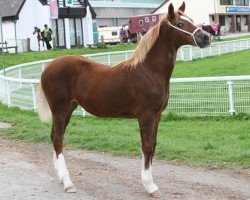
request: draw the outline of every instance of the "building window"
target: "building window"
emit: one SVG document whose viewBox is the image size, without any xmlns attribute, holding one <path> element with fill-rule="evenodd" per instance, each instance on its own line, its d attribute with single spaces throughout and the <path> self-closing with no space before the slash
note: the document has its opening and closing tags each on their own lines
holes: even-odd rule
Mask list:
<svg viewBox="0 0 250 200">
<path fill-rule="evenodd" d="M 76 46 L 76 34 L 75 23 L 74 19 L 69 19 L 69 23 L 70 35 L 70 45 L 72 46 Z"/>
<path fill-rule="evenodd" d="M 58 42 L 59 40 L 58 45 L 60 47 L 65 47 L 66 43 L 65 45 L 65 28 L 64 19 L 58 19 L 57 23 L 58 22 L 57 26 L 58 28 Z"/>
<path fill-rule="evenodd" d="M 81 46 L 83 44 L 83 40 L 82 25 L 82 20 L 78 18 L 79 19 L 69 19 L 70 35 L 70 42 L 71 46 L 77 46 L 75 45 Z"/>
<path fill-rule="evenodd" d="M 117 31 L 112 31 L 112 36 L 117 36 L 118 35 Z"/>
<path fill-rule="evenodd" d="M 80 19 L 75 19 L 76 29 L 76 33 L 77 43 L 79 46 L 83 45 L 83 34 L 82 23 L 82 19 L 78 18 Z"/>
<path fill-rule="evenodd" d="M 233 0 L 220 0 L 220 5 L 233 5 Z"/>
<path fill-rule="evenodd" d="M 249 4 L 249 0 L 235 0 L 235 5 L 238 6 L 248 6 Z"/>
<path fill-rule="evenodd" d="M 64 19 L 55 19 L 57 20 L 52 20 L 52 29 L 53 33 L 52 37 L 55 42 L 57 48 L 58 47 L 65 47 L 65 30 Z"/>
<path fill-rule="evenodd" d="M 152 22 L 156 22 L 156 16 L 152 16 Z"/>
<path fill-rule="evenodd" d="M 248 21 L 248 16 L 246 15 L 243 16 L 243 21 L 244 25 L 246 25 L 247 26 L 249 22 Z"/>
<path fill-rule="evenodd" d="M 221 26 L 225 26 L 225 15 L 219 15 L 219 25 Z"/>
<path fill-rule="evenodd" d="M 145 22 L 148 23 L 149 21 L 149 17 L 145 17 Z"/>
<path fill-rule="evenodd" d="M 143 26 L 143 20 L 139 20 L 139 25 L 142 26 Z"/>
</svg>

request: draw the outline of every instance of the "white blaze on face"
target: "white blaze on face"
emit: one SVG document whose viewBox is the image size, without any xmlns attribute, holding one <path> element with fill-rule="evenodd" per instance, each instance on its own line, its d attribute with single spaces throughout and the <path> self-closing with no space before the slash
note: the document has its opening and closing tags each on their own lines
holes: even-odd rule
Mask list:
<svg viewBox="0 0 250 200">
<path fill-rule="evenodd" d="M 189 22 L 192 24 L 194 23 L 190 20 L 191 19 L 185 16 L 181 15 L 180 15 L 180 18 Z"/>
</svg>

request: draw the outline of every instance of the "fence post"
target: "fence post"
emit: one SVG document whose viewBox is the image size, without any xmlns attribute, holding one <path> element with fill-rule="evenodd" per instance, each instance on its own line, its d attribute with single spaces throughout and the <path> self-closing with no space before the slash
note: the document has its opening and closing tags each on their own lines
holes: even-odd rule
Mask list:
<svg viewBox="0 0 250 200">
<path fill-rule="evenodd" d="M 221 54 L 221 48 L 220 44 L 218 46 L 219 52 L 218 53 L 220 57 Z"/>
<path fill-rule="evenodd" d="M 85 117 L 87 116 L 87 112 L 82 108 L 81 107 L 82 112 L 82 116 Z"/>
<path fill-rule="evenodd" d="M 193 60 L 193 55 L 192 46 L 189 46 L 190 60 L 190 61 Z"/>
<path fill-rule="evenodd" d="M 126 52 L 125 57 L 126 61 L 128 58 L 128 52 Z"/>
<path fill-rule="evenodd" d="M 111 66 L 111 62 L 110 53 L 108 55 L 108 65 Z"/>
<path fill-rule="evenodd" d="M 183 62 L 184 60 L 184 54 L 182 46 L 180 49 L 181 59 Z"/>
<path fill-rule="evenodd" d="M 7 79 L 6 83 L 6 87 L 7 97 L 7 105 L 10 106 L 11 106 L 10 93 L 10 89 L 9 82 Z"/>
<path fill-rule="evenodd" d="M 45 67 L 45 63 L 43 61 L 42 66 L 42 73 L 44 71 Z"/>
<path fill-rule="evenodd" d="M 18 76 L 20 80 L 22 78 L 22 74 L 21 70 L 22 70 L 20 66 L 18 71 L 19 75 L 20 76 Z"/>
<path fill-rule="evenodd" d="M 33 105 L 33 109 L 36 110 L 37 109 L 36 100 L 35 88 L 34 84 L 31 84 L 32 93 Z"/>
<path fill-rule="evenodd" d="M 203 51 L 204 50 L 200 49 L 200 55 L 202 59 L 203 57 Z"/>
<path fill-rule="evenodd" d="M 18 70 L 19 74 L 18 76 L 20 80 L 21 78 L 22 80 L 22 69 L 23 68 L 19 67 L 19 72 Z M 22 81 L 20 81 L 20 86 L 22 86 Z"/>
<path fill-rule="evenodd" d="M 229 96 L 229 111 L 232 116 L 235 112 L 234 105 L 233 90 L 233 82 L 231 81 L 227 81 Z"/>
</svg>

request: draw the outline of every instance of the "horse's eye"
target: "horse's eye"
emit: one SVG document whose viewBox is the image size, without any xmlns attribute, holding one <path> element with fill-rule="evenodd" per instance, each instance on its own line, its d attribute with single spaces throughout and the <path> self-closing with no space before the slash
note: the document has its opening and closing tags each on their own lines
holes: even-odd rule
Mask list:
<svg viewBox="0 0 250 200">
<path fill-rule="evenodd" d="M 185 25 L 183 23 L 179 23 L 178 22 L 177 27 L 181 28 Z"/>
</svg>

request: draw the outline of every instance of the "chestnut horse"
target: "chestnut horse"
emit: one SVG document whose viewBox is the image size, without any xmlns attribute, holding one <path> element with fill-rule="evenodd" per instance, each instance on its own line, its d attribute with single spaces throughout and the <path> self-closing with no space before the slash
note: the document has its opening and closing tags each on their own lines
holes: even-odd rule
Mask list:
<svg viewBox="0 0 250 200">
<path fill-rule="evenodd" d="M 111 68 L 88 59 L 81 56 L 64 56 L 56 59 L 47 66 L 42 74 L 40 83 L 37 89 L 37 102 L 38 110 L 41 120 L 45 120 L 49 118 L 50 110 L 52 115 L 52 123 L 51 138 L 54 148 L 54 164 L 60 180 L 64 185 L 65 192 L 76 192 L 75 187 L 70 178 L 62 151 L 63 147 L 63 141 L 65 130 L 70 120 L 72 113 L 76 108 L 79 105 L 92 114 L 99 117 L 122 118 L 133 118 L 138 119 L 140 129 L 141 141 L 141 147 L 143 155 L 141 176 L 143 184 L 148 193 L 154 197 L 158 197 L 162 195 L 157 185 L 153 182 L 152 169 L 152 159 L 155 151 L 158 125 L 160 120 L 162 111 L 166 108 L 169 96 L 169 82 L 175 63 L 178 48 L 184 45 L 193 45 L 202 48 L 207 47 L 210 43 L 210 38 L 208 34 L 195 26 L 191 21 L 184 13 L 185 7 L 184 2 L 177 11 L 174 11 L 174 6 L 170 4 L 167 15 L 142 38 L 130 59 L 122 62 Z"/>
</svg>

